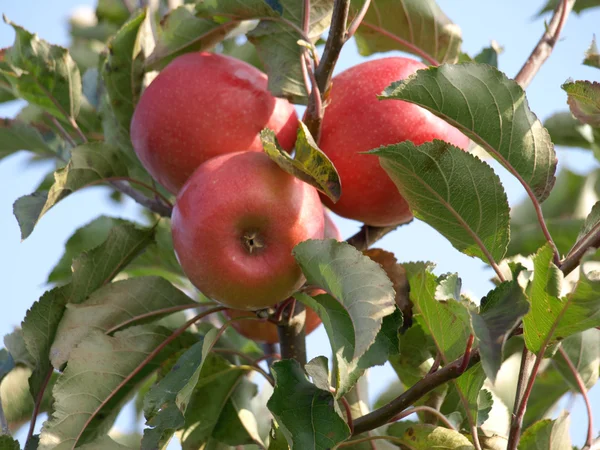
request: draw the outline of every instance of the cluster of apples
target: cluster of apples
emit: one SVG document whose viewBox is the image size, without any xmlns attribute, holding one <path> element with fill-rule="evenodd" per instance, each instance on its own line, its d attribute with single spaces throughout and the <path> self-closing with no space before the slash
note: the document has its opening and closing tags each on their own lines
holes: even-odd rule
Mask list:
<svg viewBox="0 0 600 450">
<path fill-rule="evenodd" d="M 193 284 L 207 296 L 235 310 L 255 310 L 272 306 L 284 300 L 301 287 L 305 280 L 292 255 L 292 248 L 303 240 L 329 238 L 341 239 L 338 229 L 324 211 L 318 192 L 314 188 L 280 169 L 262 150 L 259 134 L 264 127 L 273 130 L 282 146 L 289 151 L 294 147 L 298 123 L 295 107 L 286 100 L 275 97 L 267 90 L 267 75 L 247 63 L 224 55 L 202 52 L 182 55 L 171 62 L 151 83 L 140 98 L 131 123 L 132 142 L 139 159 L 156 181 L 178 197 L 171 217 L 174 248 L 183 270 Z M 392 82 L 407 77 L 425 65 L 411 59 L 395 57 L 361 63 L 334 78 L 322 127 L 320 146 L 338 169 L 344 193 L 336 205 L 323 197 L 323 202 L 339 215 L 377 226 L 397 224 L 411 217 L 408 206 L 374 156 L 358 153 L 384 145 L 410 140 L 417 144 L 441 138 L 465 149 L 469 140 L 455 129 L 422 108 L 400 101 L 379 102 L 375 96 Z M 275 325 L 267 324 L 268 331 L 255 332 L 256 322 L 247 322 L 244 334 L 276 342 Z M 308 311 L 307 332 L 319 325 L 318 316 Z"/>
</svg>

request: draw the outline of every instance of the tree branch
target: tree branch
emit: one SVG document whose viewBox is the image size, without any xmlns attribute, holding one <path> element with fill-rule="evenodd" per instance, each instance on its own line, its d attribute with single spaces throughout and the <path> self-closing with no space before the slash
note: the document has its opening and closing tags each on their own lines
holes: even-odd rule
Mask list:
<svg viewBox="0 0 600 450">
<path fill-rule="evenodd" d="M 567 275 L 579 266 L 581 259 L 590 248 L 600 248 L 600 222 L 588 233 L 575 244 L 561 263 L 560 267 L 563 273 Z"/>
<path fill-rule="evenodd" d="M 402 394 L 387 404 L 376 410 L 359 418 L 354 421 L 354 436 L 376 428 L 388 422 L 411 405 L 429 392 L 441 385 L 453 379 L 457 378 L 463 373 L 462 368 L 464 357 L 460 357 L 448 365 L 436 371 L 427 375 L 412 386 Z M 479 361 L 480 357 L 478 350 L 473 350 L 469 359 L 469 367 Z"/>
<path fill-rule="evenodd" d="M 170 217 L 172 213 L 172 207 L 159 198 L 151 198 L 139 191 L 135 189 L 126 182 L 122 181 L 113 181 L 109 183 L 119 191 L 133 199 L 137 203 L 147 208 L 163 217 Z"/>
<path fill-rule="evenodd" d="M 543 64 L 551 54 L 569 14 L 575 4 L 575 0 L 562 0 L 556 8 L 553 16 L 544 33 L 529 57 L 515 78 L 515 81 L 524 88 L 528 86 Z"/>
</svg>

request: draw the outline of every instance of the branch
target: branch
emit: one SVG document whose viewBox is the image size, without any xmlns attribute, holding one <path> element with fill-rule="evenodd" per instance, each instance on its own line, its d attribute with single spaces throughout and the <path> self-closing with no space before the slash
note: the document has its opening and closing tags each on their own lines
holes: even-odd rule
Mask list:
<svg viewBox="0 0 600 450">
<path fill-rule="evenodd" d="M 393 418 L 390 422 L 398 421 L 411 415 L 420 412 L 426 412 L 434 416 L 442 422 L 448 428 L 452 430 L 457 431 L 453 424 L 449 421 L 447 417 L 442 414 L 441 412 L 434 408 L 425 405 L 421 405 L 411 408 L 407 409 L 399 414 Z"/>
<path fill-rule="evenodd" d="M 567 275 L 579 266 L 581 259 L 590 248 L 596 248 L 600 247 L 600 222 L 588 233 L 575 244 L 561 263 L 559 267 L 565 275 Z"/>
<path fill-rule="evenodd" d="M 524 88 L 528 86 L 543 64 L 551 54 L 569 14 L 574 6 L 576 0 L 562 0 L 556 8 L 553 16 L 544 33 L 529 57 L 515 78 L 515 81 Z"/>
<path fill-rule="evenodd" d="M 593 421 L 593 415 L 590 400 L 587 393 L 587 389 L 577 369 L 573 364 L 567 353 L 565 351 L 561 345 L 558 350 L 565 361 L 573 375 L 575 379 L 583 397 L 586 406 L 588 418 L 588 426 L 586 442 L 584 448 L 590 448 L 593 444 L 594 439 L 593 428 L 594 430 Z"/>
<path fill-rule="evenodd" d="M 110 184 L 119 191 L 130 197 L 139 204 L 147 208 L 163 217 L 170 217 L 172 212 L 172 207 L 159 198 L 152 198 L 148 197 L 141 192 L 133 188 L 127 183 L 123 181 L 112 181 Z"/>
<path fill-rule="evenodd" d="M 460 357 L 448 365 L 440 369 L 433 373 L 427 375 L 412 386 L 401 395 L 380 408 L 355 420 L 353 437 L 354 436 L 376 428 L 388 422 L 422 397 L 439 386 L 453 379 L 457 378 L 463 373 L 462 369 L 464 357 Z M 471 366 L 480 360 L 479 350 L 473 350 L 470 355 L 468 366 Z"/>
</svg>

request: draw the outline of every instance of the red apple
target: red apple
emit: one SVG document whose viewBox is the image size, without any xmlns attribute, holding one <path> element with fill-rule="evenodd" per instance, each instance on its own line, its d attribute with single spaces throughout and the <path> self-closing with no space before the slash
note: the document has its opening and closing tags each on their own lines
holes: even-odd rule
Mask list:
<svg viewBox="0 0 600 450">
<path fill-rule="evenodd" d="M 352 67 L 333 78 L 329 105 L 325 111 L 320 142 L 320 147 L 337 168 L 344 190 L 339 201 L 334 204 L 322 195 L 324 203 L 339 215 L 375 226 L 393 225 L 410 219 L 412 215 L 407 204 L 388 175 L 380 165 L 378 156 L 358 154 L 382 146 L 409 140 L 417 145 L 436 139 L 444 140 L 466 150 L 470 140 L 458 130 L 419 106 L 407 102 L 393 100 L 379 101 L 376 96 L 394 81 L 405 79 L 419 69 L 426 68 L 422 63 L 408 58 L 390 57 L 366 62 Z"/>
<path fill-rule="evenodd" d="M 283 147 L 291 150 L 296 139 L 297 117 L 294 107 L 287 100 L 276 98 L 267 90 L 267 76 L 256 68 L 240 60 L 228 56 L 203 52 L 185 54 L 173 60 L 153 81 L 143 93 L 136 108 L 131 125 L 131 137 L 134 148 L 141 162 L 154 178 L 172 193 L 176 193 L 198 166 L 212 157 L 238 151 L 263 151 L 258 133 L 265 127 L 272 129 Z"/>
<path fill-rule="evenodd" d="M 324 214 L 324 239 L 335 239 L 338 241 L 343 241 L 341 234 L 339 229 L 329 214 L 326 211 Z"/>
<path fill-rule="evenodd" d="M 277 326 L 273 323 L 268 321 L 244 320 L 241 320 L 230 323 L 241 335 L 254 341 L 274 344 L 279 342 Z M 310 308 L 306 308 L 305 333 L 307 335 L 314 331 L 321 323 L 319 316 Z M 248 316 L 250 312 L 240 310 L 230 309 L 223 311 L 226 316 L 231 319 L 237 317 Z"/>
<path fill-rule="evenodd" d="M 293 247 L 306 239 L 322 239 L 324 235 L 324 212 L 317 192 L 314 188 L 283 171 L 262 152 L 235 152 L 211 159 L 199 167 L 180 191 L 172 217 L 172 230 L 174 247 L 183 270 L 193 284 L 207 296 L 232 308 L 252 310 L 271 306 L 289 297 L 305 282 L 304 277 L 292 254 Z"/>
</svg>

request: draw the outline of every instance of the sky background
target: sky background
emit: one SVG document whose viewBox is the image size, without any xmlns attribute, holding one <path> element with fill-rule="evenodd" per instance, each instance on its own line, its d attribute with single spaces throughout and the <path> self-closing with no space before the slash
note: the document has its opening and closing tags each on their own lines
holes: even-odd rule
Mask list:
<svg viewBox="0 0 600 450">
<path fill-rule="evenodd" d="M 3 294 L 0 300 L 0 336 L 8 333 L 20 323 L 30 305 L 44 293 L 46 277 L 62 254 L 64 243 L 75 230 L 102 214 L 134 220 L 139 219 L 140 209 L 132 200 L 117 206 L 108 199 L 107 189 L 99 187 L 90 188 L 64 199 L 46 215 L 26 241 L 20 243 L 20 232 L 12 211 L 12 204 L 18 197 L 32 193 L 50 168 L 47 164 L 27 165 L 28 155 L 22 152 L 0 161 L 0 278 Z M 499 68 L 509 76 L 514 77 L 538 40 L 544 28 L 544 20 L 534 18 L 543 1 L 506 0 L 502 2 L 474 0 L 438 0 L 438 4 L 463 31 L 463 50 L 473 55 L 495 39 L 505 49 L 499 60 Z M 554 112 L 567 109 L 565 93 L 559 88 L 568 78 L 599 80 L 600 71 L 581 65 L 584 51 L 588 48 L 594 33 L 600 33 L 600 10 L 596 9 L 579 15 L 571 15 L 554 52 L 527 90 L 530 107 L 542 121 Z M 463 291 L 479 300 L 491 287 L 490 279 L 493 274 L 478 260 L 459 253 L 440 235 L 424 223 L 416 221 L 383 238 L 377 245 L 395 253 L 399 261 L 431 260 L 437 262 L 437 273 L 458 272 L 463 281 Z M 13 21 L 52 43 L 66 46 L 69 42 L 67 19 L 75 9 L 82 6 L 95 7 L 94 0 L 0 0 L 0 11 Z M 598 167 L 598 162 L 586 151 L 558 149 L 559 169 L 566 167 L 579 173 L 586 173 Z M 582 445 L 588 421 L 579 397 L 572 407 L 572 443 Z M 524 199 L 524 192 L 518 183 L 492 160 L 491 164 L 501 178 L 512 206 Z M 371 370 L 371 397 L 375 398 L 395 375 L 388 367 Z M 309 358 L 323 354 L 323 348 L 329 348 L 322 327 L 308 338 Z M 360 62 L 354 43 L 350 42 L 344 49 L 336 68 L 339 72 Z M 15 38 L 12 28 L 0 23 L 0 48 L 10 46 Z M 335 217 L 344 237 L 348 237 L 358 230 L 359 223 Z M 0 117 L 11 117 L 21 108 L 22 103 L 0 104 Z M 595 407 L 596 418 L 600 417 L 600 389 L 597 385 L 591 392 L 592 403 Z M 117 425 L 125 429 L 131 429 L 131 408 L 124 412 Z M 600 420 L 596 420 L 595 435 L 600 429 Z M 16 437 L 23 439 L 24 434 L 22 430 Z M 368 59 L 381 58 L 381 53 Z"/>
</svg>

